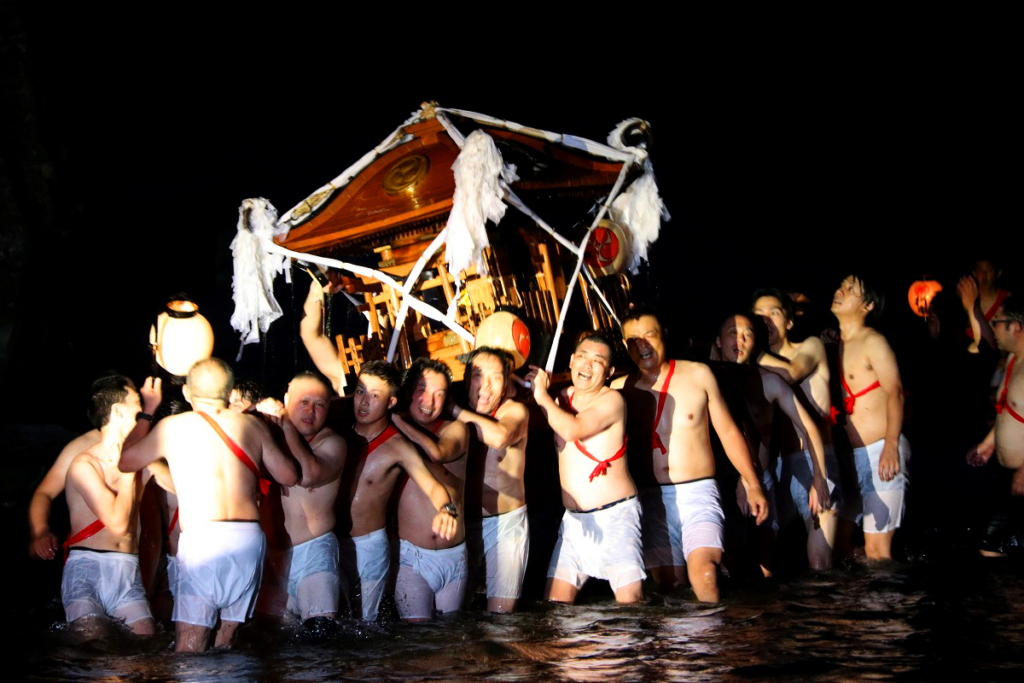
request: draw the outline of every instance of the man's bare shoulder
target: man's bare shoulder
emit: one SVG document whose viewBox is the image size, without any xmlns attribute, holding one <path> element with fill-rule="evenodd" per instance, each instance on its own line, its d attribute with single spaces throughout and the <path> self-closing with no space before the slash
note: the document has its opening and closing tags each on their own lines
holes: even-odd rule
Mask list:
<svg viewBox="0 0 1024 683">
<path fill-rule="evenodd" d="M 681 377 L 695 382 L 704 383 L 708 381 L 714 381 L 714 376 L 709 366 L 705 363 L 695 361 L 677 360 L 675 366 L 675 373 Z"/>
<path fill-rule="evenodd" d="M 310 444 L 311 448 L 318 451 L 322 448 L 332 452 L 337 452 L 337 449 L 346 446 L 347 443 L 344 437 L 329 427 L 324 427 L 316 436 Z"/>
<path fill-rule="evenodd" d="M 869 329 L 863 339 L 863 347 L 869 354 L 874 355 L 880 354 L 892 355 L 892 350 L 887 338 L 879 332 L 873 329 Z"/>
<path fill-rule="evenodd" d="M 627 380 L 630 376 L 628 375 L 623 375 L 613 379 L 609 385 L 611 389 L 618 391 L 622 390 L 626 388 Z"/>
<path fill-rule="evenodd" d="M 815 336 L 809 336 L 804 341 L 794 345 L 798 354 L 810 357 L 820 362 L 825 360 L 826 356 L 825 346 L 819 337 Z"/>
<path fill-rule="evenodd" d="M 621 408 L 625 406 L 625 399 L 621 393 L 609 387 L 603 387 L 597 399 L 605 405 L 614 408 Z"/>
<path fill-rule="evenodd" d="M 81 481 L 83 477 L 88 477 L 95 475 L 102 478 L 103 474 L 103 467 L 101 463 L 93 452 L 93 448 L 89 448 L 75 456 L 69 465 L 66 479 L 68 482 Z"/>
<path fill-rule="evenodd" d="M 528 410 L 525 404 L 513 399 L 509 399 L 499 409 L 495 416 L 499 420 L 510 418 L 515 420 L 528 419 Z"/>
<path fill-rule="evenodd" d="M 461 439 L 468 435 L 468 426 L 464 423 L 457 420 L 450 420 L 438 433 L 437 437 L 457 438 Z"/>
</svg>

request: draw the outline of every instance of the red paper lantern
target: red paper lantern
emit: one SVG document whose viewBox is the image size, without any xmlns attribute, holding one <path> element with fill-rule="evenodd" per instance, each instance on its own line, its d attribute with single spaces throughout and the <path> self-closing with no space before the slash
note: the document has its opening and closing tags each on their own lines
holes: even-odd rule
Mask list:
<svg viewBox="0 0 1024 683">
<path fill-rule="evenodd" d="M 939 282 L 932 280 L 920 280 L 914 282 L 910 287 L 908 294 L 908 300 L 911 308 L 915 314 L 921 317 L 927 317 L 931 302 L 937 292 L 942 291 L 942 287 Z"/>
<path fill-rule="evenodd" d="M 482 321 L 477 330 L 474 343 L 475 348 L 486 346 L 502 349 L 513 356 L 515 364 L 517 370 L 524 365 L 529 354 L 531 345 L 529 330 L 524 322 L 512 313 L 501 311 L 493 314 Z"/>
</svg>

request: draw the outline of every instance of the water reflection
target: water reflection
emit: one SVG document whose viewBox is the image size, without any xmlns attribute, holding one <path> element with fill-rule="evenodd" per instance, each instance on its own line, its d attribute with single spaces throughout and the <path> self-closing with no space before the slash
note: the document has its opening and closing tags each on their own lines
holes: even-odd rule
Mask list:
<svg viewBox="0 0 1024 683">
<path fill-rule="evenodd" d="M 26 630 L 17 643 L 26 672 L 38 679 L 132 681 L 322 681 L 326 680 L 567 681 L 750 681 L 774 678 L 829 681 L 868 680 L 915 680 L 960 675 L 976 679 L 1015 679 L 1024 632 L 1024 584 L 1017 565 L 967 562 L 959 564 L 924 563 L 876 568 L 857 567 L 787 580 L 726 587 L 724 603 L 709 608 L 682 596 L 652 596 L 644 606 L 619 607 L 601 593 L 576 607 L 532 603 L 525 613 L 501 617 L 471 612 L 426 625 L 386 624 L 378 628 L 347 620 L 329 640 L 311 641 L 287 627 L 248 627 L 235 650 L 200 656 L 176 656 L 170 653 L 171 636 L 168 632 L 142 644 L 126 634 L 82 645 L 68 628 Z"/>
</svg>

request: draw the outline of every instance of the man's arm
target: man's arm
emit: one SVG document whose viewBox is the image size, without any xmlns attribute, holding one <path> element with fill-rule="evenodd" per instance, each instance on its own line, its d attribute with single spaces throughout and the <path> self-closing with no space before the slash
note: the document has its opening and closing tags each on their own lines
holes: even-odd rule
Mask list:
<svg viewBox="0 0 1024 683">
<path fill-rule="evenodd" d="M 789 384 L 797 384 L 813 373 L 826 356 L 823 344 L 816 338 L 810 337 L 801 344 L 799 352 L 791 359 L 786 359 L 768 352 L 763 352 L 758 359 L 759 365 L 783 378 Z"/>
<path fill-rule="evenodd" d="M 811 416 L 797 399 L 793 390 L 778 377 L 770 376 L 762 379 L 770 380 L 765 383 L 766 393 L 791 421 L 804 443 L 808 444 L 812 452 L 813 475 L 813 484 L 810 494 L 809 504 L 812 514 L 816 515 L 830 507 L 824 456 L 824 445 L 820 431 Z"/>
<path fill-rule="evenodd" d="M 984 439 L 967 453 L 967 462 L 973 466 L 985 466 L 994 453 L 995 449 L 995 427 L 993 426 Z"/>
<path fill-rule="evenodd" d="M 302 478 L 302 470 L 299 463 L 290 453 L 286 454 L 276 443 L 268 427 L 261 419 L 248 415 L 245 419 L 250 419 L 258 433 L 262 448 L 262 460 L 263 464 L 273 479 L 281 485 L 290 487 L 299 483 Z M 282 418 L 282 425 L 288 422 L 288 418 Z"/>
<path fill-rule="evenodd" d="M 142 411 L 152 417 L 158 409 L 162 401 L 162 382 L 161 378 L 147 377 L 140 390 L 140 394 L 142 402 Z M 150 432 L 153 425 L 152 420 L 142 419 L 136 420 L 136 425 L 126 438 L 122 447 L 125 448 L 137 442 L 146 436 Z"/>
<path fill-rule="evenodd" d="M 445 463 L 456 461 L 464 455 L 468 448 L 468 430 L 465 424 L 457 421 L 450 422 L 436 437 L 401 415 L 397 413 L 392 413 L 392 422 L 413 444 L 417 445 L 432 462 Z"/>
<path fill-rule="evenodd" d="M 28 515 L 31 539 L 29 546 L 29 556 L 40 559 L 54 559 L 59 546 L 58 540 L 50 530 L 48 522 L 53 500 L 64 491 L 66 476 L 71 463 L 77 455 L 99 442 L 101 435 L 99 430 L 94 429 L 74 439 L 65 446 L 33 494 L 29 504 Z"/>
<path fill-rule="evenodd" d="M 422 489 L 438 512 L 432 523 L 432 531 L 448 541 L 455 536 L 457 529 L 457 517 L 451 515 L 443 508 L 454 504 L 447 488 L 437 480 L 429 470 L 418 452 L 408 443 L 394 445 L 399 463 L 414 483 Z"/>
<path fill-rule="evenodd" d="M 549 393 L 550 380 L 546 372 L 542 369 L 534 367 L 529 378 L 532 382 L 534 397 L 539 407 L 544 411 L 550 426 L 555 433 L 565 441 L 582 440 L 603 432 L 616 423 L 625 420 L 625 403 L 618 391 L 609 391 L 595 400 L 590 406 L 575 415 L 561 408 Z"/>
<path fill-rule="evenodd" d="M 759 525 L 767 518 L 768 507 L 757 470 L 743 435 L 731 417 L 711 370 L 706 366 L 699 366 L 696 377 L 708 396 L 708 412 L 712 425 L 719 437 L 727 456 L 739 474 L 747 491 L 748 503 Z"/>
<path fill-rule="evenodd" d="M 343 470 L 347 452 L 346 442 L 341 436 L 331 431 L 323 436 L 314 450 L 302 437 L 288 418 L 284 416 L 278 423 L 282 429 L 291 454 L 298 462 L 301 468 L 301 480 L 298 484 L 306 488 L 315 488 L 330 483 L 339 477 Z"/>
<path fill-rule="evenodd" d="M 523 404 L 515 401 L 509 401 L 506 405 L 500 420 L 480 415 L 471 410 L 456 405 L 453 410 L 453 414 L 459 422 L 475 426 L 481 439 L 488 447 L 502 450 L 521 441 L 526 434 L 528 423 L 528 412 Z"/>
<path fill-rule="evenodd" d="M 121 472 L 138 472 L 158 459 L 166 456 L 163 452 L 164 440 L 168 438 L 166 426 L 168 420 L 161 420 L 145 437 L 130 446 L 123 448 L 119 462 L 118 467 Z"/>
<path fill-rule="evenodd" d="M 891 481 L 900 471 L 899 454 L 898 450 L 900 434 L 902 430 L 904 401 L 902 385 L 895 356 L 886 340 L 881 334 L 875 333 L 866 340 L 866 348 L 868 360 L 875 372 L 881 388 L 886 393 L 886 420 L 885 439 L 879 463 L 879 476 L 884 481 Z"/>
<path fill-rule="evenodd" d="M 123 536 L 129 529 L 135 496 L 135 482 L 136 476 L 134 472 L 123 473 L 118 482 L 118 490 L 116 495 L 110 491 L 96 466 L 84 459 L 76 459 L 69 468 L 67 482 L 69 488 L 73 487 L 100 522 L 116 536 Z"/>
<path fill-rule="evenodd" d="M 324 290 L 316 280 L 311 280 L 309 292 L 303 306 L 304 316 L 300 322 L 300 336 L 306 349 L 318 370 L 328 378 L 337 393 L 341 395 L 345 387 L 344 370 L 334 343 L 323 334 L 323 310 Z"/>
</svg>

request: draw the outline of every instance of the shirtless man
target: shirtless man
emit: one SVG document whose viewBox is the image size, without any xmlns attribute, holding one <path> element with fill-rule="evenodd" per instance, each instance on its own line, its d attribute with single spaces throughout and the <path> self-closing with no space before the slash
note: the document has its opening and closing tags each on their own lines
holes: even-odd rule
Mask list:
<svg viewBox="0 0 1024 683">
<path fill-rule="evenodd" d="M 476 438 L 469 457 L 471 462 L 480 464 L 481 483 L 474 481 L 466 496 L 479 501 L 479 512 L 470 508 L 467 532 L 472 560 L 478 567 L 482 557 L 485 570 L 488 612 L 512 613 L 520 596 L 529 554 L 529 526 L 525 496 L 524 477 L 529 415 L 525 405 L 508 397 L 511 393 L 512 359 L 505 351 L 490 347 L 479 347 L 471 353 L 466 365 L 469 380 L 467 409 L 453 403 L 452 414 L 473 431 Z"/>
<path fill-rule="evenodd" d="M 859 505 L 846 506 L 845 514 L 860 515 L 865 539 L 865 554 L 870 559 L 891 559 L 891 544 L 896 529 L 901 525 L 907 481 L 906 466 L 910 456 L 909 445 L 901 433 L 903 418 L 903 389 L 895 356 L 886 339 L 871 326 L 884 308 L 884 296 L 858 276 L 852 275 L 845 278 L 835 293 L 831 308 L 840 325 L 841 342 L 839 367 L 844 399 L 845 430 L 852 446 L 861 501 Z"/>
<path fill-rule="evenodd" d="M 99 443 L 101 437 L 100 430 L 95 418 L 90 413 L 90 421 L 95 428 L 70 441 L 63 449 L 35 491 L 30 501 L 28 514 L 31 539 L 29 545 L 29 557 L 46 560 L 55 559 L 59 543 L 49 528 L 48 523 L 53 500 L 63 492 L 68 468 L 74 458 L 85 450 Z M 161 382 L 159 378 L 148 377 L 141 388 L 142 410 L 139 414 L 135 427 L 125 440 L 125 448 L 148 434 L 152 422 L 152 417 L 161 403 Z M 94 394 L 98 383 L 107 378 L 100 378 L 92 385 Z"/>
<path fill-rule="evenodd" d="M 335 506 L 347 452 L 345 440 L 331 429 L 325 426 L 332 390 L 326 379 L 315 373 L 301 372 L 291 380 L 284 398 L 283 415 L 277 415 L 275 420 L 282 429 L 290 450 L 299 460 L 303 474 L 298 484 L 282 493 L 281 502 L 285 535 L 289 545 L 286 551 L 288 569 L 286 611 L 306 622 L 312 619 L 335 619 L 338 614 L 340 590 L 339 559 L 339 543 L 334 531 L 336 521 Z"/>
<path fill-rule="evenodd" d="M 812 569 L 824 570 L 831 567 L 837 527 L 836 507 L 840 505 L 839 464 L 831 444 L 828 422 L 831 416 L 830 372 L 824 345 L 818 337 L 809 337 L 802 342 L 793 342 L 788 336 L 794 325 L 795 312 L 792 300 L 778 289 L 762 289 L 755 292 L 752 304 L 753 313 L 761 316 L 767 327 L 769 349 L 758 356 L 758 366 L 778 375 L 791 386 L 800 405 L 809 413 L 824 444 L 824 460 L 820 461 L 821 451 L 812 452 L 807 438 L 797 430 L 795 421 L 781 422 L 774 438 L 780 455 L 775 464 L 775 478 L 779 485 L 779 493 L 804 521 L 808 536 L 808 560 Z M 812 511 L 811 496 L 817 487 L 818 513 Z M 820 462 L 824 462 L 824 480 L 818 477 Z M 823 499 L 825 481 L 828 485 L 829 501 Z"/>
<path fill-rule="evenodd" d="M 392 415 L 393 422 L 428 458 L 427 467 L 438 481 L 444 485 L 458 510 L 456 534 L 450 539 L 442 538 L 432 531 L 430 523 L 434 509 L 428 497 L 418 486 L 403 483 L 398 505 L 398 530 L 400 541 L 400 564 L 396 586 L 396 601 L 400 616 L 407 621 L 425 621 L 431 618 L 435 609 L 441 614 L 456 611 L 462 607 L 467 578 L 467 559 L 465 539 L 464 494 L 467 462 L 468 430 L 465 424 L 442 417 L 452 379 L 451 371 L 443 362 L 420 357 L 406 371 L 403 389 L 408 399 L 408 413 Z"/>
<path fill-rule="evenodd" d="M 740 389 L 759 434 L 758 458 L 763 474 L 763 480 L 771 507 L 774 487 L 774 479 L 769 468 L 769 449 L 773 436 L 776 409 L 780 409 L 787 417 L 791 429 L 795 430 L 801 440 L 809 444 L 814 455 L 806 462 L 801 458 L 781 469 L 787 484 L 795 478 L 806 479 L 809 485 L 803 499 L 797 503 L 808 509 L 808 557 L 813 569 L 826 569 L 831 567 L 831 543 L 824 541 L 821 526 L 815 523 L 829 507 L 829 492 L 833 488 L 826 479 L 823 441 L 819 430 L 810 414 L 797 399 L 792 388 L 778 375 L 753 365 L 756 342 L 753 320 L 743 313 L 728 317 L 722 324 L 716 344 L 724 361 L 749 366 L 752 372 L 738 374 Z M 770 550 L 774 532 L 770 525 L 762 525 L 761 566 L 765 576 L 770 576 Z"/>
<path fill-rule="evenodd" d="M 573 603 L 579 590 L 591 576 L 608 580 L 619 603 L 633 603 L 642 600 L 642 583 L 645 577 L 641 536 L 641 513 L 636 489 L 626 463 L 626 404 L 621 394 L 604 385 L 613 370 L 611 344 L 601 336 L 592 333 L 581 340 L 570 358 L 572 389 L 562 390 L 557 401 L 548 394 L 550 379 L 544 370 L 534 366 L 527 380 L 532 382 L 535 401 L 544 412 L 555 435 L 563 504 L 566 508 L 548 571 L 546 598 L 551 601 Z"/>
<path fill-rule="evenodd" d="M 987 556 L 1003 556 L 1012 536 L 1024 533 L 1024 447 L 1024 372 L 1017 365 L 1024 352 L 1024 302 L 1017 295 L 1010 295 L 1003 300 L 990 322 L 999 349 L 1010 354 L 1004 379 L 998 393 L 996 420 L 992 430 L 968 455 L 968 462 L 977 466 L 985 465 L 994 453 L 997 457 L 1001 491 L 981 552 Z"/>
<path fill-rule="evenodd" d="M 355 422 L 353 429 L 361 449 L 352 453 L 359 456 L 354 465 L 349 502 L 350 518 L 339 525 L 351 538 L 343 540 L 343 558 L 350 576 L 357 577 L 360 585 L 362 618 L 368 622 L 376 619 L 390 569 L 390 550 L 385 526 L 388 502 L 403 471 L 427 495 L 432 513 L 431 532 L 446 541 L 453 539 L 458 531 L 458 510 L 447 490 L 431 473 L 417 450 L 391 423 L 391 409 L 396 405 L 399 386 L 398 372 L 386 361 L 371 361 L 364 364 L 358 376 L 353 403 Z"/>
<path fill-rule="evenodd" d="M 230 647 L 238 627 L 252 614 L 261 574 L 265 543 L 259 524 L 260 465 L 278 482 L 288 487 L 299 482 L 300 470 L 294 458 L 280 449 L 262 420 L 230 410 L 227 406 L 234 377 L 229 365 L 214 357 L 192 365 L 181 392 L 194 411 L 168 417 L 160 421 L 146 438 L 122 452 L 119 468 L 123 471 L 138 471 L 159 458 L 167 459 L 179 501 L 181 534 L 178 547 L 178 577 L 173 614 L 177 633 L 176 652 L 206 651 L 216 626 L 215 647 Z"/>
<path fill-rule="evenodd" d="M 73 532 L 65 544 L 67 560 L 62 581 L 62 598 L 68 623 L 88 618 L 107 617 L 122 621 L 137 635 L 153 635 L 155 626 L 142 584 L 138 553 L 138 514 L 143 482 L 135 473 L 122 474 L 117 467 L 123 443 L 136 424 L 136 416 L 141 406 L 139 396 L 126 377 L 112 376 L 96 381 L 91 399 L 90 415 L 99 426 L 100 440 L 72 460 L 67 470 L 66 493 Z"/>
<path fill-rule="evenodd" d="M 767 518 L 768 506 L 758 473 L 743 436 L 730 414 L 711 371 L 705 364 L 666 359 L 662 325 L 654 312 L 646 307 L 634 307 L 624 319 L 622 331 L 630 356 L 640 371 L 613 383 L 631 407 L 628 432 L 632 435 L 630 455 L 641 488 L 645 564 L 659 584 L 668 589 L 683 584 L 687 576 L 699 601 L 716 602 L 719 598 L 717 572 L 722 558 L 724 517 L 715 478 L 715 463 L 710 441 L 709 419 L 718 434 L 726 454 L 743 481 L 750 508 L 759 525 Z"/>
</svg>

